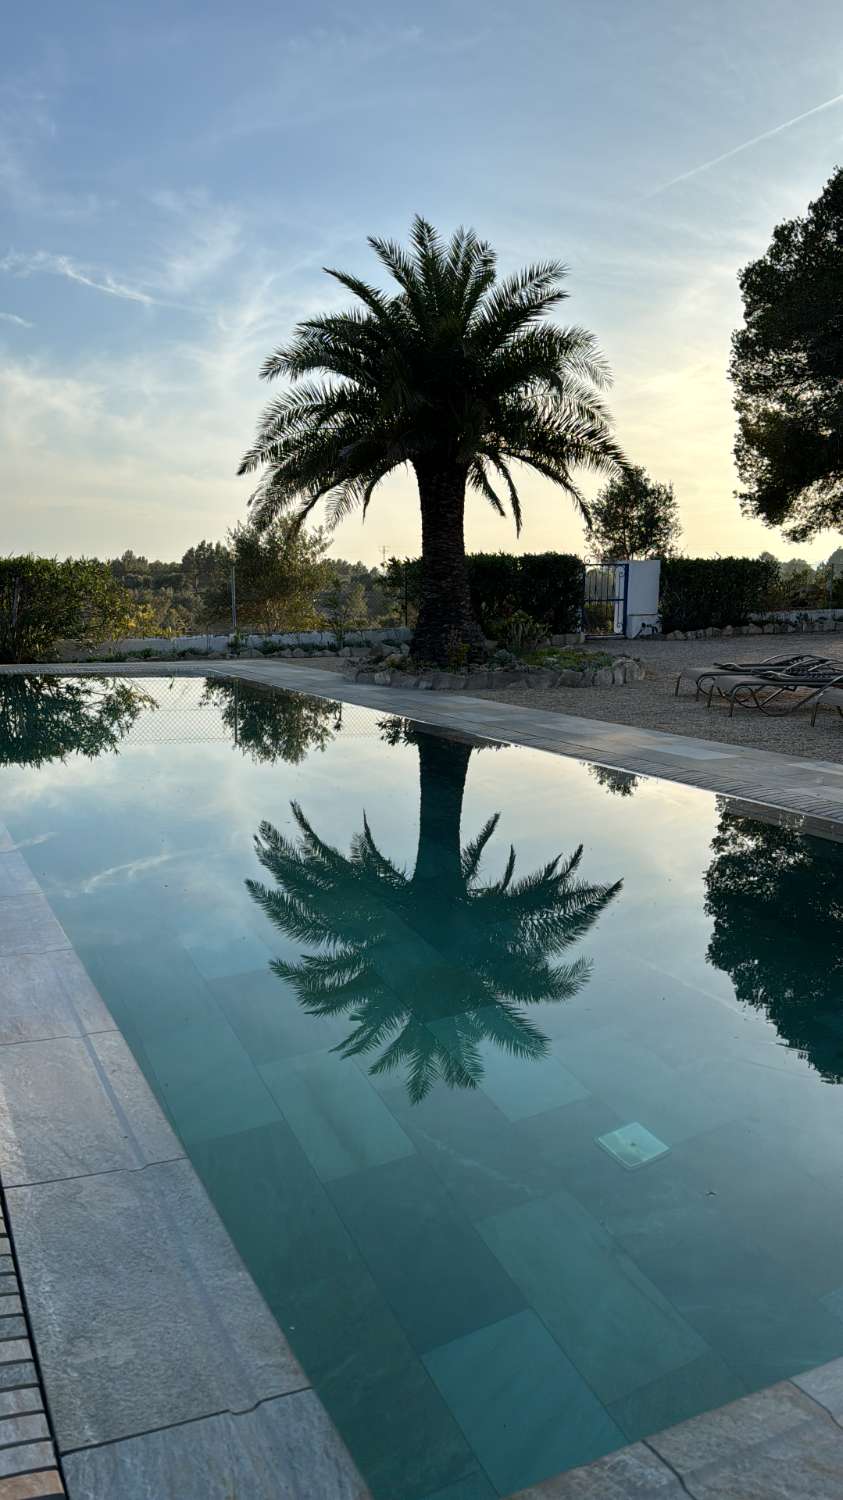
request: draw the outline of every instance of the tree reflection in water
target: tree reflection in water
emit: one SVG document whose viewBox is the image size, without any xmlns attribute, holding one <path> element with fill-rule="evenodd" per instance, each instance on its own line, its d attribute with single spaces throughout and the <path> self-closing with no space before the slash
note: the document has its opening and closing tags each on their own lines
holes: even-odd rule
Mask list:
<svg viewBox="0 0 843 1500">
<path fill-rule="evenodd" d="M 714 924 L 707 956 L 710 963 L 730 975 L 738 1000 L 765 1012 L 789 1047 L 797 1049 L 828 1082 L 843 1083 L 843 843 L 804 834 L 796 829 L 762 822 L 731 810 L 728 803 L 721 803 L 719 827 L 712 844 L 713 858 L 706 875 L 706 909 Z"/>
<path fill-rule="evenodd" d="M 41 766 L 75 753 L 92 759 L 107 751 L 116 751 L 143 708 L 156 708 L 156 702 L 136 684 L 125 680 L 88 677 L 74 679 L 46 674 L 28 675 L 9 674 L 0 685 L 0 765 Z"/>
<path fill-rule="evenodd" d="M 316 1016 L 347 1016 L 354 1026 L 337 1049 L 345 1057 L 377 1054 L 369 1070 L 378 1076 L 403 1068 L 411 1101 L 421 1102 L 439 1078 L 452 1087 L 475 1088 L 483 1076 L 482 1045 L 492 1043 L 520 1059 L 541 1059 L 550 1045 L 527 1011 L 531 1004 L 569 1000 L 586 984 L 590 966 L 584 957 L 561 963 L 560 956 L 584 937 L 622 885 L 592 884 L 577 878 L 582 846 L 566 858 L 558 856 L 531 874 L 517 878 L 515 849 L 511 849 L 501 876 L 483 880 L 480 866 L 501 815 L 492 816 L 472 841 L 461 844 L 461 819 L 466 776 L 474 745 L 391 720 L 380 726 L 386 737 L 414 744 L 418 749 L 420 802 L 418 846 L 412 873 L 396 865 L 376 844 L 366 817 L 347 854 L 321 838 L 298 803 L 292 804 L 298 834 L 290 839 L 266 821 L 256 837 L 256 851 L 272 883 L 246 882 L 251 894 L 282 933 L 316 950 L 295 963 L 274 960 L 273 971 L 290 986 L 305 1010 Z"/>
</svg>

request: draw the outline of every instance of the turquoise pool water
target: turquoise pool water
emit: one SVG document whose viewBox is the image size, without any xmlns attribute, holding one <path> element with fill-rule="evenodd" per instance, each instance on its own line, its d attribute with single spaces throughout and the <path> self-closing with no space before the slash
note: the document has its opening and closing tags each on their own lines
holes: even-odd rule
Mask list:
<svg viewBox="0 0 843 1500">
<path fill-rule="evenodd" d="M 379 1500 L 491 1500 L 733 1397 L 843 1354 L 843 844 L 751 819 L 709 794 L 522 749 L 448 738 L 411 723 L 307 697 L 189 679 L 127 683 L 10 678 L 0 684 L 0 818 L 21 846 L 185 1145 L 229 1231 Z"/>
</svg>

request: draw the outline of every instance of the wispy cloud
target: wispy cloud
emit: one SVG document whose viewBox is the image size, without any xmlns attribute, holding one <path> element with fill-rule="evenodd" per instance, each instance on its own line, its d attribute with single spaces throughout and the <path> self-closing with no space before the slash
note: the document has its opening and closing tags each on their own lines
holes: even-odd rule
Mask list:
<svg viewBox="0 0 843 1500">
<path fill-rule="evenodd" d="M 0 320 L 23 328 L 30 329 L 35 326 L 32 322 L 15 314 L 0 311 Z"/>
<path fill-rule="evenodd" d="M 695 166 L 653 189 L 646 197 L 652 198 L 683 182 L 687 181 L 786 131 L 807 119 L 843 103 L 843 92 L 808 110 L 776 126 L 749 139 L 711 159 Z"/>
<path fill-rule="evenodd" d="M 109 271 L 95 272 L 79 264 L 67 255 L 58 255 L 41 250 L 28 254 L 11 252 L 0 260 L 0 270 L 22 277 L 41 273 L 60 276 L 111 296 L 147 305 L 154 305 L 158 300 L 147 292 L 118 280 Z"/>
</svg>

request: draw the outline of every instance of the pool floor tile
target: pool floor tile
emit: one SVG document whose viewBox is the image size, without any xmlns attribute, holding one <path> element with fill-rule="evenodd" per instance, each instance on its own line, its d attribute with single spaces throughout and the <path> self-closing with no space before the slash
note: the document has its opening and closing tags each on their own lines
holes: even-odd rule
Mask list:
<svg viewBox="0 0 843 1500">
<path fill-rule="evenodd" d="M 412 1142 L 359 1070 L 334 1053 L 323 1052 L 265 1065 L 259 1071 L 321 1180 L 328 1181 L 414 1153 Z"/>
<path fill-rule="evenodd" d="M 497 1500 L 497 1492 L 485 1476 L 476 1472 L 432 1494 L 425 1496 L 423 1500 Z"/>
<path fill-rule="evenodd" d="M 335 1181 L 330 1186 L 332 1196 L 382 1292 L 394 1310 L 413 1347 L 423 1352 L 523 1309 L 524 1298 L 472 1224 L 466 1220 L 430 1168 L 420 1158 L 409 1158 Z"/>
<path fill-rule="evenodd" d="M 455 1415 L 489 1477 L 502 1495 L 591 1459 L 624 1442 L 622 1433 L 532 1310 L 524 1311 L 428 1353 L 423 1362 Z"/>
<path fill-rule="evenodd" d="M 647 1437 L 698 1414 L 733 1401 L 746 1394 L 747 1388 L 739 1378 L 716 1354 L 703 1355 L 654 1382 L 609 1405 L 609 1411 L 630 1442 Z"/>
<path fill-rule="evenodd" d="M 175 1122 L 178 1133 L 188 1145 L 227 1133 L 236 1133 L 272 1122 L 279 1117 L 279 1111 L 264 1081 L 224 1018 L 209 1016 L 202 1022 L 190 1022 L 145 1041 L 145 1050 L 155 1074 L 162 1096 Z"/>
<path fill-rule="evenodd" d="M 261 1065 L 309 1052 L 325 1050 L 343 1039 L 349 1032 L 351 1023 L 337 1018 L 323 1018 L 307 1014 L 287 983 L 267 968 L 209 980 L 208 986 L 254 1064 Z"/>
<path fill-rule="evenodd" d="M 545 1199 L 483 1220 L 479 1227 L 485 1239 L 562 1347 L 603 1402 L 613 1402 L 710 1351 L 703 1339 L 579 1203 L 562 1190 Z"/>
</svg>

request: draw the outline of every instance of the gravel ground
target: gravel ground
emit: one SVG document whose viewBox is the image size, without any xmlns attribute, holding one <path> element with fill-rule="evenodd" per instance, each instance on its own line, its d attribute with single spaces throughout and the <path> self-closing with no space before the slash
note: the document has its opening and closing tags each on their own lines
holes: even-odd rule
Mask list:
<svg viewBox="0 0 843 1500">
<path fill-rule="evenodd" d="M 730 720 L 727 706 L 715 699 L 710 710 L 695 700 L 692 684 L 683 685 L 678 698 L 673 693 L 677 673 L 685 666 L 706 666 L 718 660 L 751 661 L 802 651 L 839 658 L 843 673 L 843 639 L 838 635 L 789 636 L 754 636 L 686 642 L 657 640 L 629 643 L 629 651 L 643 661 L 648 675 L 643 681 L 614 688 L 582 688 L 481 690 L 471 696 L 618 723 L 630 724 L 722 742 L 746 745 L 806 758 L 843 762 L 843 719 L 834 711 L 822 710 L 812 730 L 809 710 L 800 710 L 777 720 L 752 709 L 737 709 Z M 284 659 L 285 664 L 317 667 L 332 671 L 340 670 L 339 657 L 315 657 L 308 659 Z"/>
</svg>

